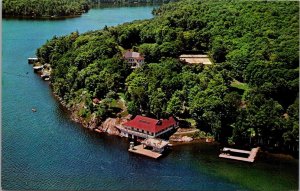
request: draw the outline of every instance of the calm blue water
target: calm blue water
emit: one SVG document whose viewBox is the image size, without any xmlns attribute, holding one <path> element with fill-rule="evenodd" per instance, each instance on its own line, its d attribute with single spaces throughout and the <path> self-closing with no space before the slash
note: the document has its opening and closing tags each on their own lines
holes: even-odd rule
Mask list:
<svg viewBox="0 0 300 191">
<path fill-rule="evenodd" d="M 26 189 L 33 190 L 116 190 L 216 190 L 231 190 L 244 189 L 238 183 L 218 175 L 211 161 L 217 159 L 216 153 L 211 154 L 201 147 L 197 146 L 184 146 L 176 148 L 167 156 L 158 160 L 154 160 L 128 153 L 128 140 L 117 137 L 96 134 L 85 129 L 70 120 L 68 116 L 52 95 L 49 86 L 32 72 L 32 66 L 27 64 L 27 57 L 34 56 L 37 48 L 54 35 L 63 35 L 78 30 L 80 33 L 109 26 L 115 25 L 137 19 L 152 18 L 151 11 L 153 7 L 128 7 L 118 8 L 93 9 L 79 18 L 54 21 L 43 21 L 7 19 L 3 19 L 2 24 L 2 188 L 12 190 Z M 30 111 L 33 107 L 37 108 L 37 112 Z"/>
</svg>

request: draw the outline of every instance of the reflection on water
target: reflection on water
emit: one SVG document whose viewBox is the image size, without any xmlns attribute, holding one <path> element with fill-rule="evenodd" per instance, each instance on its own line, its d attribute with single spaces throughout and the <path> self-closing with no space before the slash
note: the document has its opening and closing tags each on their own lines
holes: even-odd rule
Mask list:
<svg viewBox="0 0 300 191">
<path fill-rule="evenodd" d="M 27 57 L 33 56 L 37 48 L 54 35 L 63 35 L 77 30 L 81 33 L 87 31 L 131 21 L 136 19 L 151 18 L 152 7 L 122 7 L 91 10 L 80 18 L 52 21 L 4 19 L 2 23 L 3 36 L 2 45 L 2 164 L 2 188 L 16 190 L 20 189 L 39 190 L 45 189 L 56 190 L 73 190 L 77 189 L 92 190 L 114 189 L 133 190 L 228 190 L 254 189 L 259 190 L 270 188 L 277 190 L 293 189 L 297 188 L 297 176 L 298 160 L 286 162 L 266 158 L 253 164 L 242 163 L 218 159 L 218 145 L 203 144 L 175 146 L 168 155 L 158 160 L 154 160 L 127 152 L 129 142 L 123 138 L 96 134 L 71 121 L 69 117 L 54 98 L 48 85 L 32 72 L 32 66 L 27 64 Z M 32 108 L 36 108 L 38 112 L 32 112 Z"/>
</svg>

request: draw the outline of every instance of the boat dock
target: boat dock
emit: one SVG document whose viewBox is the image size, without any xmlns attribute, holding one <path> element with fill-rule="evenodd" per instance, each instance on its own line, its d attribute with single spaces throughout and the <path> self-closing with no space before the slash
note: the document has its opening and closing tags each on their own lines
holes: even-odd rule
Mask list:
<svg viewBox="0 0 300 191">
<path fill-rule="evenodd" d="M 224 158 L 236 160 L 248 162 L 254 162 L 254 161 L 260 147 L 254 148 L 250 151 L 237 149 L 229 148 L 224 147 L 221 154 L 219 156 L 220 158 Z M 231 153 L 237 153 L 248 154 L 249 156 L 247 158 L 245 157 L 234 156 L 230 154 L 229 155 L 229 151 Z"/>
<path fill-rule="evenodd" d="M 28 58 L 28 64 L 33 64 L 38 61 L 38 58 L 34 58 L 36 57 L 32 58 Z"/>
<path fill-rule="evenodd" d="M 147 149 L 146 148 L 145 150 L 143 145 L 139 145 L 135 146 L 131 148 L 128 149 L 128 151 L 134 153 L 142 155 L 153 158 L 157 159 L 158 158 L 159 158 L 162 154 L 155 152 L 152 151 Z"/>
<path fill-rule="evenodd" d="M 33 68 L 35 72 L 39 71 L 43 69 L 43 66 L 34 66 Z"/>
<path fill-rule="evenodd" d="M 153 158 L 157 159 L 158 158 L 161 156 L 167 146 L 168 146 L 169 142 L 161 139 L 153 138 L 149 138 L 144 140 L 143 140 L 140 145 L 134 146 L 134 142 L 132 142 L 130 143 L 130 147 L 128 151 L 131 152 L 138 154 L 139 154 Z"/>
</svg>

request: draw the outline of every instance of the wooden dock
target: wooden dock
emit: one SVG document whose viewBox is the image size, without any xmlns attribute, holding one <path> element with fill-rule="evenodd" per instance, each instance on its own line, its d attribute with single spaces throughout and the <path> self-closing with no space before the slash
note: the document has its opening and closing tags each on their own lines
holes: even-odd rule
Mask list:
<svg viewBox="0 0 300 191">
<path fill-rule="evenodd" d="M 225 152 L 241 153 L 245 154 L 249 154 L 249 156 L 247 158 L 245 157 L 234 156 L 229 154 L 221 153 L 219 156 L 220 158 L 224 158 L 236 160 L 248 162 L 254 162 L 254 161 L 259 149 L 259 148 L 260 147 L 254 148 L 250 151 L 237 149 L 229 148 L 224 147 L 223 150 Z"/>
<path fill-rule="evenodd" d="M 33 64 L 37 62 L 38 62 L 38 58 L 34 57 L 32 58 L 28 58 L 28 64 Z"/>
<path fill-rule="evenodd" d="M 43 66 L 34 66 L 33 68 L 35 72 L 39 71 L 43 69 Z"/>
<path fill-rule="evenodd" d="M 129 152 L 133 152 L 134 153 L 139 154 L 153 158 L 157 159 L 158 158 L 159 158 L 162 154 L 155 152 L 152 151 L 147 149 L 144 149 L 143 145 L 136 145 L 138 146 L 134 146 L 131 150 L 131 148 L 128 149 Z"/>
<path fill-rule="evenodd" d="M 95 129 L 93 130 L 99 133 L 103 133 L 103 131 L 99 129 Z"/>
</svg>

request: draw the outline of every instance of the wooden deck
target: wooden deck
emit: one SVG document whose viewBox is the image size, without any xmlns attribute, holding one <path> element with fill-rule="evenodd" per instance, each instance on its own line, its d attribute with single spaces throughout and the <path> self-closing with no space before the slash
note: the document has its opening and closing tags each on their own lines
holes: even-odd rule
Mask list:
<svg viewBox="0 0 300 191">
<path fill-rule="evenodd" d="M 227 151 L 239 153 L 249 154 L 249 156 L 247 158 L 243 157 L 234 156 L 227 154 L 222 153 L 218 156 L 221 158 L 224 158 L 236 160 L 248 162 L 254 162 L 254 161 L 259 149 L 258 147 L 256 148 L 254 148 L 250 151 L 236 149 L 230 148 L 226 148 L 226 146 L 223 150 L 223 151 Z"/>
<path fill-rule="evenodd" d="M 133 149 L 130 149 L 127 151 L 132 152 L 138 154 L 139 154 L 153 158 L 157 159 L 158 158 L 163 154 L 161 154 L 156 152 L 150 151 L 152 150 L 145 149 L 144 150 L 143 145 L 136 145 L 138 146 L 134 146 Z"/>
</svg>

